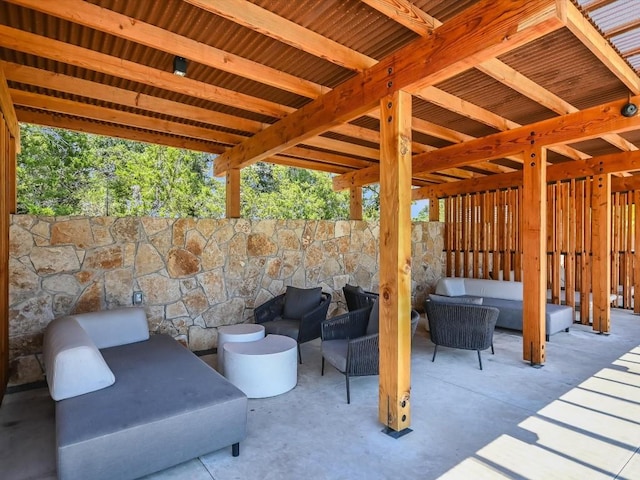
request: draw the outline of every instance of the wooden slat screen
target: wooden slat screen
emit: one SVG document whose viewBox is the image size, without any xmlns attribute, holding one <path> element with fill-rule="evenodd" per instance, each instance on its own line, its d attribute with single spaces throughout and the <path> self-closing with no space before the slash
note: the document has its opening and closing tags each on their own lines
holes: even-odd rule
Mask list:
<svg viewBox="0 0 640 480">
<path fill-rule="evenodd" d="M 456 195 L 445 199 L 445 251 L 447 276 L 512 280 L 522 281 L 522 250 L 520 229 L 522 214 L 522 187 L 503 190 Z M 580 322 L 590 324 L 589 300 L 591 289 L 591 246 L 592 242 L 591 205 L 592 179 L 581 179 L 550 183 L 547 192 L 547 286 L 550 290 L 552 303 L 580 304 Z M 639 291 L 640 273 L 640 254 L 635 247 L 640 241 L 640 234 L 635 221 L 640 191 L 612 193 L 612 222 L 611 283 L 613 292 L 619 295 L 619 306 L 633 309 L 640 314 L 639 302 L 632 302 L 633 292 Z"/>
</svg>

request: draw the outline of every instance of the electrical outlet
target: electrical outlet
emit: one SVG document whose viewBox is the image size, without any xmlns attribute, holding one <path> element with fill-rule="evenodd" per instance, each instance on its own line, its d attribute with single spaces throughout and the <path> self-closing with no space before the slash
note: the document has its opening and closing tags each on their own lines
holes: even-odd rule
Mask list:
<svg viewBox="0 0 640 480">
<path fill-rule="evenodd" d="M 143 300 L 143 292 L 141 291 L 135 291 L 133 294 L 133 303 L 134 305 L 138 305 L 142 304 Z"/>
</svg>

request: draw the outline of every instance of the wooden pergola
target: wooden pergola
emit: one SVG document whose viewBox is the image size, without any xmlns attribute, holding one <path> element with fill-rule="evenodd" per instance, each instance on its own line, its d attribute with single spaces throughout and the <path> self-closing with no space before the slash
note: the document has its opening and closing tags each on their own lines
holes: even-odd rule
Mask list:
<svg viewBox="0 0 640 480">
<path fill-rule="evenodd" d="M 615 36 L 640 28 L 640 5 L 607 32 L 593 23 L 590 14 L 617 2 L 610 0 L 413 0 L 181 0 L 124 2 L 115 0 L 1 0 L 0 5 L 0 138 L 2 156 L 0 314 L 1 389 L 7 381 L 8 241 L 9 212 L 16 212 L 15 158 L 19 147 L 19 121 L 215 153 L 214 173 L 227 178 L 227 217 L 240 216 L 240 170 L 259 161 L 332 172 L 335 189 L 351 189 L 351 218 L 362 219 L 362 186 L 380 182 L 380 283 L 381 307 L 379 420 L 390 429 L 400 432 L 410 426 L 410 324 L 400 320 L 410 311 L 411 281 L 410 209 L 412 200 L 430 198 L 431 218 L 438 220 L 438 199 L 519 188 L 519 194 L 508 197 L 527 207 L 518 224 L 518 255 L 499 266 L 524 281 L 523 359 L 537 365 L 545 362 L 544 306 L 546 302 L 548 233 L 563 223 L 547 221 L 548 183 L 589 180 L 590 263 L 581 278 L 591 278 L 595 331 L 609 332 L 609 294 L 611 290 L 612 194 L 633 191 L 629 205 L 638 205 L 640 185 L 640 116 L 623 116 L 620 111 L 626 103 L 640 104 L 640 79 L 631 64 L 635 52 L 615 49 Z M 173 75 L 174 57 L 187 58 L 187 76 Z M 557 256 L 553 256 L 553 290 L 559 291 Z M 581 195 L 559 196 L 567 207 Z M 497 207 L 484 197 L 485 216 Z M 636 247 L 635 280 L 640 280 L 640 263 Z M 476 273 L 481 257 L 474 255 Z M 488 260 L 481 274 L 488 276 Z"/>
</svg>

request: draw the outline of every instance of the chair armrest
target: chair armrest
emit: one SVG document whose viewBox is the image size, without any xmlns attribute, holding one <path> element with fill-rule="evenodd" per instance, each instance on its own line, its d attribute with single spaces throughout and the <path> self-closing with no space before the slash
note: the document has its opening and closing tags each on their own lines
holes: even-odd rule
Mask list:
<svg viewBox="0 0 640 480">
<path fill-rule="evenodd" d="M 282 315 L 284 307 L 285 294 L 281 294 L 271 299 L 254 309 L 254 315 L 255 323 L 259 324 L 271 321 L 275 318 Z"/>
<path fill-rule="evenodd" d="M 348 344 L 347 363 L 347 372 L 351 375 L 377 375 L 379 372 L 379 334 L 376 333 L 349 340 Z"/>
<path fill-rule="evenodd" d="M 298 342 L 302 343 L 320 337 L 321 324 L 326 318 L 331 301 L 332 296 L 328 293 L 322 293 L 322 299 L 319 305 L 312 310 L 306 313 L 301 317 L 298 338 Z"/>
<path fill-rule="evenodd" d="M 321 322 L 321 334 L 322 340 L 328 340 L 347 339 L 359 337 L 365 333 L 371 309 L 370 306 L 362 309 L 346 313 Z"/>
</svg>

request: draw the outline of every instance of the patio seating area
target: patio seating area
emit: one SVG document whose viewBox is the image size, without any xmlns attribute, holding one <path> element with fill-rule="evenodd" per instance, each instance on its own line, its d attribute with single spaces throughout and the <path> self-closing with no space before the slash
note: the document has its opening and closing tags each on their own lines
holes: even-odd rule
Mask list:
<svg viewBox="0 0 640 480">
<path fill-rule="evenodd" d="M 304 363 L 299 366 L 298 385 L 288 393 L 273 398 L 249 400 L 248 434 L 240 457 L 234 458 L 224 449 L 148 477 L 153 480 L 187 478 L 191 480 L 264 479 L 360 479 L 412 478 L 431 479 L 510 478 L 543 479 L 640 478 L 640 360 L 640 318 L 627 310 L 612 309 L 612 334 L 599 336 L 588 326 L 576 325 L 569 333 L 557 336 L 547 347 L 548 365 L 533 369 L 521 359 L 522 337 L 515 332 L 497 329 L 494 338 L 497 353 L 486 357 L 483 371 L 478 370 L 474 351 L 441 348 L 437 363 L 430 363 L 434 347 L 429 340 L 422 315 L 412 346 L 412 432 L 397 440 L 382 433 L 377 418 L 377 376 L 353 378 L 352 405 L 344 400 L 344 378 L 337 370 L 329 369 L 320 377 L 320 339 L 307 343 Z M 54 405 L 45 388 L 6 394 L 0 413 L 0 463 L 3 477 L 15 480 L 55 478 L 53 414 Z M 203 358 L 215 365 L 215 355 Z"/>
</svg>

